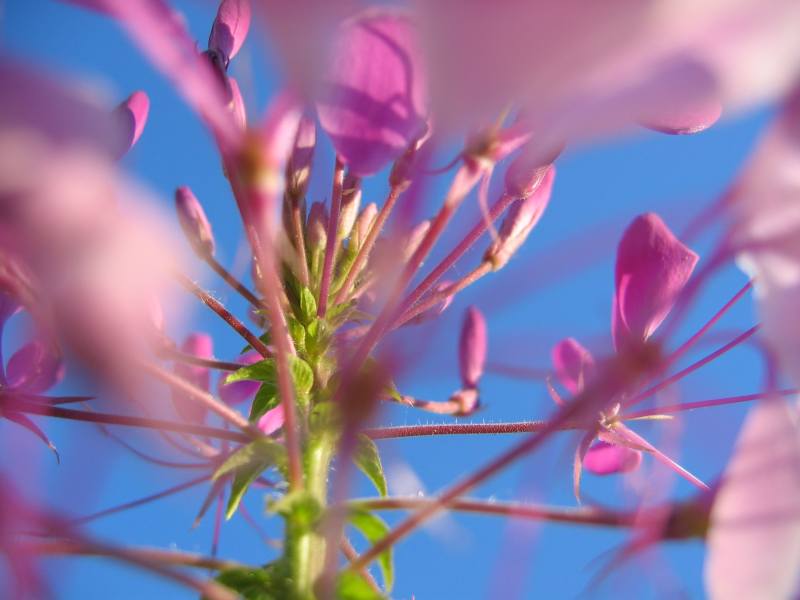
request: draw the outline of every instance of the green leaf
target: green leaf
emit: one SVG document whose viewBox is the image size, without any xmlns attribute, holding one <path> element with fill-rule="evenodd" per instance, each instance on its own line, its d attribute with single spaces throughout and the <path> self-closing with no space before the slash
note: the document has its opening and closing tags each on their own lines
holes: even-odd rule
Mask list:
<svg viewBox="0 0 800 600">
<path fill-rule="evenodd" d="M 289 568 L 285 561 L 281 560 L 266 565 L 263 569 L 229 569 L 222 572 L 215 578 L 217 582 L 240 594 L 246 600 L 281 600 L 291 597 L 292 592 Z"/>
<path fill-rule="evenodd" d="M 274 359 L 268 358 L 252 364 L 244 366 L 228 375 L 224 383 L 232 383 L 240 381 L 248 380 L 268 382 L 276 382 L 276 364 Z"/>
<path fill-rule="evenodd" d="M 387 486 L 379 453 L 376 445 L 370 438 L 363 434 L 359 434 L 356 451 L 354 457 L 355 464 L 371 481 L 381 496 L 387 496 Z"/>
<path fill-rule="evenodd" d="M 270 341 L 270 336 L 269 332 L 265 332 L 257 338 L 265 344 L 265 345 L 269 345 Z M 253 349 L 251 345 L 247 344 L 248 345 L 244 346 L 240 352 L 241 355 Z M 262 311 L 256 311 L 260 313 Z"/>
<path fill-rule="evenodd" d="M 244 446 L 232 454 L 216 471 L 213 476 L 214 481 L 229 473 L 234 473 L 231 492 L 226 512 L 226 519 L 230 519 L 235 512 L 242 498 L 249 487 L 262 472 L 271 466 L 282 467 L 286 462 L 285 450 L 282 445 L 268 438 L 261 438 Z"/>
<path fill-rule="evenodd" d="M 251 407 L 249 418 L 250 422 L 255 422 L 268 411 L 278 406 L 279 400 L 275 383 L 263 383 L 256 394 Z"/>
<path fill-rule="evenodd" d="M 360 575 L 348 571 L 344 571 L 339 577 L 337 584 L 337 591 L 336 596 L 338 600 L 384 600 L 385 596 L 376 592 Z"/>
<path fill-rule="evenodd" d="M 314 373 L 308 363 L 297 357 L 293 356 L 289 356 L 290 360 L 290 365 L 296 393 L 304 396 L 309 394 L 314 384 Z"/>
<path fill-rule="evenodd" d="M 326 313 L 326 320 L 335 327 L 336 326 L 340 325 L 346 321 L 348 317 L 348 311 L 356 305 L 356 301 L 351 300 L 331 306 Z"/>
<path fill-rule="evenodd" d="M 303 287 L 300 293 L 300 319 L 304 325 L 307 325 L 317 317 L 317 303 L 313 294 L 309 288 Z"/>
<path fill-rule="evenodd" d="M 300 351 L 304 350 L 306 342 L 306 328 L 299 320 L 290 315 L 288 318 L 288 327 L 289 333 L 294 343 L 296 348 Z"/>
<path fill-rule="evenodd" d="M 355 509 L 352 510 L 349 516 L 351 524 L 372 544 L 376 543 L 388 534 L 389 530 L 388 524 L 375 514 L 363 509 Z M 391 546 L 379 556 L 378 561 L 386 591 L 390 592 L 393 585 L 394 574 L 393 565 L 393 554 Z"/>
<path fill-rule="evenodd" d="M 306 531 L 311 530 L 318 522 L 322 514 L 323 509 L 319 501 L 311 494 L 307 492 L 288 493 L 287 494 L 270 503 L 268 508 L 271 512 L 282 515 L 292 522 L 292 524 Z"/>
</svg>

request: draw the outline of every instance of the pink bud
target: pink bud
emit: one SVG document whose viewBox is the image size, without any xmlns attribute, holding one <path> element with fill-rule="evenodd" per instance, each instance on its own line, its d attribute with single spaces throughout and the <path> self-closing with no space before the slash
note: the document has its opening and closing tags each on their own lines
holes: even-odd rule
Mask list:
<svg viewBox="0 0 800 600">
<path fill-rule="evenodd" d="M 590 447 L 583 459 L 583 467 L 588 471 L 596 475 L 607 475 L 630 472 L 638 468 L 642 460 L 642 455 L 640 451 L 631 448 L 602 441 L 598 441 Z"/>
<path fill-rule="evenodd" d="M 459 363 L 462 382 L 463 386 L 468 389 L 475 389 L 483 372 L 487 350 L 487 329 L 484 317 L 476 307 L 472 306 L 468 308 L 463 321 L 459 342 Z"/>
<path fill-rule="evenodd" d="M 300 119 L 291 155 L 287 163 L 286 176 L 286 186 L 287 194 L 291 199 L 298 201 L 304 197 L 308 186 L 316 143 L 316 126 L 313 119 L 304 116 Z"/>
<path fill-rule="evenodd" d="M 401 250 L 401 261 L 405 262 L 409 260 L 419 247 L 430 228 L 430 221 L 424 220 L 417 224 L 406 237 Z"/>
<path fill-rule="evenodd" d="M 589 351 L 573 338 L 566 338 L 558 343 L 552 350 L 552 359 L 555 369 L 556 375 L 563 386 L 573 394 L 581 392 L 594 371 L 595 363 L 593 358 Z"/>
<path fill-rule="evenodd" d="M 498 233 L 498 237 L 487 250 L 483 260 L 491 263 L 494 270 L 498 270 L 504 266 L 521 246 L 541 217 L 550 199 L 555 173 L 555 167 L 551 166 L 547 169 L 541 182 L 530 195 L 512 205 L 505 218 Z"/>
<path fill-rule="evenodd" d="M 149 98 L 143 91 L 137 91 L 132 94 L 114 110 L 114 116 L 119 124 L 120 136 L 119 145 L 116 156 L 121 157 L 131 149 L 136 143 L 140 137 L 146 124 L 149 112 Z"/>
<path fill-rule="evenodd" d="M 362 195 L 360 178 L 348 173 L 344 179 L 338 233 L 339 239 L 346 239 L 352 231 L 359 211 Z"/>
<path fill-rule="evenodd" d="M 406 190 L 411 184 L 413 177 L 414 168 L 419 150 L 430 136 L 431 128 L 426 126 L 425 132 L 421 137 L 410 144 L 408 148 L 395 162 L 392 167 L 389 177 L 389 183 L 395 193 L 400 193 Z"/>
<path fill-rule="evenodd" d="M 314 250 L 320 250 L 326 247 L 327 240 L 327 230 L 328 216 L 326 206 L 321 202 L 314 202 L 309 211 L 306 235 L 309 247 Z"/>
<path fill-rule="evenodd" d="M 560 152 L 544 152 L 530 144 L 522 148 L 518 156 L 512 161 L 505 174 L 505 193 L 512 197 L 524 199 L 530 197 L 539 187 L 545 179 L 553 162 Z"/>
<path fill-rule="evenodd" d="M 177 189 L 175 195 L 175 205 L 180 224 L 186 237 L 196 254 L 200 257 L 213 256 L 215 251 L 215 243 L 210 224 L 200 203 L 189 187 L 183 186 Z"/>
<path fill-rule="evenodd" d="M 354 226 L 354 241 L 360 246 L 364 242 L 370 231 L 378 213 L 377 207 L 375 203 L 370 203 L 364 207 L 364 208 L 359 215 Z"/>
<path fill-rule="evenodd" d="M 270 435 L 280 429 L 284 423 L 284 414 L 283 405 L 279 405 L 268 411 L 258 419 L 257 427 L 266 435 Z"/>
<path fill-rule="evenodd" d="M 10 388 L 34 394 L 42 393 L 54 386 L 63 378 L 65 369 L 59 353 L 50 345 L 46 344 L 39 340 L 34 340 L 23 346 L 10 357 L 7 366 L 7 383 Z"/>
<path fill-rule="evenodd" d="M 206 407 L 194 401 L 178 390 L 173 390 L 172 395 L 173 403 L 178 414 L 187 421 L 196 422 L 202 422 L 206 414 Z M 196 357 L 209 359 L 213 358 L 213 339 L 205 333 L 191 333 L 184 341 L 181 347 L 182 352 Z M 210 370 L 206 367 L 182 363 L 176 363 L 174 370 L 176 374 L 200 389 L 207 392 L 210 388 Z"/>
<path fill-rule="evenodd" d="M 251 9 L 250 0 L 221 0 L 209 37 L 208 44 L 209 50 L 220 53 L 224 58 L 226 68 L 228 63 L 238 53 L 246 38 L 251 23 Z"/>
<path fill-rule="evenodd" d="M 677 239 L 658 216 L 653 213 L 638 216 L 626 230 L 618 246 L 615 274 L 616 291 L 612 316 L 612 331 L 615 347 L 620 350 L 626 343 L 640 343 L 646 340 L 664 320 L 674 304 L 680 291 L 684 288 L 698 260 L 698 256 Z"/>
<path fill-rule="evenodd" d="M 218 386 L 218 392 L 221 399 L 226 403 L 231 405 L 235 404 L 239 404 L 252 399 L 258 391 L 261 383 L 257 381 L 252 381 L 246 380 L 230 383 L 224 383 L 225 378 L 221 376 Z M 243 365 L 250 365 L 263 360 L 262 356 L 256 352 L 252 351 L 245 354 L 236 361 Z"/>
</svg>

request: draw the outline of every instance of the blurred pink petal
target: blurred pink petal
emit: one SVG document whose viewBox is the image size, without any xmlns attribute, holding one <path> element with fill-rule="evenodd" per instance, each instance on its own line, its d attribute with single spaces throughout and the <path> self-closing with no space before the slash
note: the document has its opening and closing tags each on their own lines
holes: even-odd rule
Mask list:
<svg viewBox="0 0 800 600">
<path fill-rule="evenodd" d="M 462 384 L 466 389 L 476 388 L 484 369 L 487 350 L 487 329 L 485 320 L 481 312 L 475 307 L 471 305 L 466 312 L 462 325 L 459 341 L 459 362 Z"/>
<path fill-rule="evenodd" d="M 46 344 L 40 340 L 34 340 L 24 345 L 11 356 L 6 367 L 7 384 L 10 388 L 34 394 L 43 392 L 51 388 L 63 378 L 65 369 L 60 356 L 53 347 Z"/>
<path fill-rule="evenodd" d="M 277 431 L 283 426 L 284 420 L 284 413 L 282 404 L 268 411 L 262 416 L 259 418 L 257 426 L 265 435 L 269 435 Z"/>
<path fill-rule="evenodd" d="M 236 123 L 239 128 L 243 130 L 247 129 L 247 117 L 245 104 L 237 80 L 233 77 L 228 77 L 227 81 L 231 92 L 231 99 L 229 104 L 229 108 L 233 115 Z"/>
<path fill-rule="evenodd" d="M 555 345 L 552 351 L 552 361 L 555 369 L 556 375 L 563 386 L 573 394 L 578 394 L 585 386 L 587 381 L 593 374 L 595 363 L 593 358 L 589 351 L 573 338 L 566 338 Z"/>
<path fill-rule="evenodd" d="M 251 23 L 251 0 L 221 0 L 217 14 L 213 23 L 208 42 L 209 50 L 221 52 L 225 58 L 226 64 L 238 53 L 246 38 Z"/>
<path fill-rule="evenodd" d="M 332 139 L 335 149 L 354 174 L 364 176 L 375 173 L 401 154 L 425 130 L 426 102 L 426 80 L 410 18 L 402 13 L 373 10 L 342 24 L 333 47 L 330 64 L 323 81 L 323 87 L 317 107 L 322 127 Z"/>
<path fill-rule="evenodd" d="M 800 587 L 800 453 L 800 434 L 796 411 L 780 399 L 761 400 L 750 411 L 745 421 L 731 459 L 722 477 L 712 505 L 705 566 L 705 583 L 711 599 L 745 598 L 796 598 Z"/>
<path fill-rule="evenodd" d="M 608 475 L 629 472 L 636 469 L 641 464 L 642 456 L 640 451 L 631 448 L 602 441 L 598 441 L 589 448 L 583 459 L 583 467 L 588 471 L 596 475 Z"/>
<path fill-rule="evenodd" d="M 143 91 L 136 91 L 131 95 L 115 109 L 114 114 L 119 123 L 121 131 L 120 145 L 118 155 L 121 156 L 128 152 L 136 143 L 140 137 L 147 121 L 150 105 L 148 96 Z"/>
<path fill-rule="evenodd" d="M 180 186 L 175 193 L 175 204 L 179 222 L 187 239 L 195 252 L 199 256 L 213 256 L 215 251 L 215 242 L 211 226 L 203 208 L 194 194 L 188 186 Z"/>
<path fill-rule="evenodd" d="M 218 392 L 221 399 L 228 404 L 233 405 L 252 400 L 260 387 L 261 383 L 257 381 L 241 381 L 228 384 L 224 383 L 225 378 L 221 376 L 218 386 Z M 249 365 L 263 360 L 262 356 L 256 352 L 251 351 L 240 357 L 237 362 L 243 365 Z"/>
<path fill-rule="evenodd" d="M 173 403 L 177 412 L 182 418 L 192 422 L 202 422 L 205 417 L 207 410 L 204 406 L 194 401 L 178 390 L 173 390 L 172 395 Z M 182 352 L 200 358 L 213 359 L 213 339 L 206 333 L 193 333 L 188 335 L 181 346 Z M 210 391 L 210 371 L 208 367 L 177 362 L 174 369 L 176 374 L 204 391 Z"/>
<path fill-rule="evenodd" d="M 619 243 L 615 269 L 616 290 L 612 320 L 612 331 L 615 347 L 620 350 L 627 343 L 637 344 L 647 339 L 667 316 L 680 292 L 687 282 L 699 257 L 677 239 L 658 216 L 653 213 L 638 216 L 628 227 Z"/>
</svg>

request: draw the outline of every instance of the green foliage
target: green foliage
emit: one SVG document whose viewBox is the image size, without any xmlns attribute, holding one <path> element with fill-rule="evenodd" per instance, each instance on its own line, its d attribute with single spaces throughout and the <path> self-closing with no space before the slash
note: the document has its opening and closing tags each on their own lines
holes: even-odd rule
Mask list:
<svg viewBox="0 0 800 600">
<path fill-rule="evenodd" d="M 261 335 L 257 338 L 265 344 L 265 345 L 269 345 L 271 340 L 270 332 L 266 332 Z M 240 352 L 241 355 L 253 349 L 251 345 L 247 344 L 248 345 L 244 346 Z M 256 311 L 260 314 L 261 314 L 261 311 Z"/>
<path fill-rule="evenodd" d="M 263 383 L 256 394 L 252 404 L 249 417 L 250 421 L 255 422 L 268 411 L 278 406 L 279 402 L 276 387 L 273 383 Z"/>
<path fill-rule="evenodd" d="M 373 441 L 365 435 L 359 434 L 356 451 L 354 455 L 354 461 L 357 466 L 370 480 L 381 496 L 387 496 L 387 486 L 379 453 L 377 447 Z"/>
<path fill-rule="evenodd" d="M 285 495 L 270 503 L 269 510 L 286 518 L 296 528 L 295 532 L 299 531 L 304 532 L 312 530 L 317 524 L 322 514 L 323 510 L 319 501 L 311 494 L 307 492 L 297 492 Z"/>
<path fill-rule="evenodd" d="M 350 522 L 372 545 L 380 540 L 388 534 L 389 528 L 388 524 L 375 514 L 366 510 L 357 508 L 352 510 L 349 516 Z M 391 547 L 379 555 L 378 562 L 386 591 L 390 592 L 393 585 L 394 578 L 393 555 Z"/>
<path fill-rule="evenodd" d="M 254 420 L 258 418 L 271 408 L 277 405 L 277 367 L 275 359 L 270 358 L 243 367 L 228 375 L 225 381 L 229 383 L 246 380 L 259 381 L 263 383 L 251 408 L 250 419 Z M 308 396 L 314 384 L 314 373 L 308 363 L 295 356 L 288 356 L 289 364 L 294 386 L 296 398 L 299 404 L 304 405 L 308 403 Z"/>
<path fill-rule="evenodd" d="M 229 569 L 222 572 L 216 577 L 216 581 L 241 595 L 246 600 L 284 600 L 292 598 L 293 594 L 291 582 L 290 570 L 284 559 L 269 564 L 261 569 Z"/>
<path fill-rule="evenodd" d="M 347 571 L 345 571 L 338 577 L 336 595 L 339 600 L 385 600 L 385 596 L 376 592 L 360 575 Z"/>
<path fill-rule="evenodd" d="M 300 307 L 298 317 L 303 324 L 307 325 L 315 319 L 317 315 L 317 303 L 313 294 L 309 288 L 305 287 L 301 291 L 299 301 Z"/>
</svg>

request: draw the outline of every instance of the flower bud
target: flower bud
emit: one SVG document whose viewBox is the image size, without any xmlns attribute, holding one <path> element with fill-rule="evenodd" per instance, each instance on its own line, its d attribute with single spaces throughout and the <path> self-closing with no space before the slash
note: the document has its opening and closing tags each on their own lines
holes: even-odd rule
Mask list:
<svg viewBox="0 0 800 600">
<path fill-rule="evenodd" d="M 339 220 L 338 237 L 340 240 L 345 239 L 349 236 L 353 229 L 359 211 L 362 194 L 361 187 L 361 179 L 348 173 L 344 178 L 340 213 Z"/>
<path fill-rule="evenodd" d="M 479 405 L 479 400 L 478 391 L 475 389 L 464 389 L 456 392 L 450 397 L 449 402 L 458 406 L 457 410 L 453 414 L 456 416 L 468 416 L 474 413 L 477 409 Z"/>
<path fill-rule="evenodd" d="M 401 247 L 401 256 L 403 263 L 409 260 L 419 247 L 428 231 L 430 228 L 430 221 L 424 220 L 414 227 L 406 237 L 404 242 Z"/>
<path fill-rule="evenodd" d="M 305 196 L 310 176 L 316 142 L 316 128 L 314 120 L 304 115 L 300 120 L 291 154 L 286 167 L 286 195 L 297 203 Z"/>
<path fill-rule="evenodd" d="M 493 270 L 498 270 L 504 266 L 525 241 L 533 228 L 538 222 L 545 209 L 550 198 L 555 171 L 554 167 L 550 166 L 547 170 L 542 181 L 538 185 L 530 196 L 526 197 L 512 205 L 501 226 L 497 238 L 490 246 L 484 255 L 484 261 L 492 264 Z"/>
<path fill-rule="evenodd" d="M 368 203 L 361 212 L 356 220 L 354 227 L 354 242 L 360 247 L 364 242 L 370 231 L 378 213 L 377 205 L 374 203 Z"/>
<path fill-rule="evenodd" d="M 396 193 L 400 193 L 406 190 L 411 184 L 413 177 L 413 172 L 419 150 L 430 136 L 431 131 L 430 127 L 427 127 L 425 133 L 411 144 L 408 148 L 394 163 L 389 176 L 389 183 L 391 187 Z"/>
<path fill-rule="evenodd" d="M 475 389 L 483 372 L 487 350 L 487 329 L 485 320 L 481 312 L 476 307 L 470 306 L 466 313 L 462 325 L 459 342 L 459 364 L 463 388 L 470 389 Z"/>
<path fill-rule="evenodd" d="M 149 112 L 149 98 L 143 91 L 137 91 L 132 94 L 114 110 L 114 117 L 119 126 L 119 142 L 116 155 L 120 158 L 134 146 L 140 137 L 146 124 Z"/>
<path fill-rule="evenodd" d="M 200 203 L 189 187 L 183 186 L 177 189 L 175 195 L 175 205 L 180 224 L 186 237 L 195 253 L 200 257 L 213 256 L 215 251 L 215 243 L 210 224 Z"/>
<path fill-rule="evenodd" d="M 51 345 L 38 340 L 33 340 L 23 346 L 12 355 L 8 362 L 6 375 L 8 387 L 15 390 L 36 394 L 44 392 L 59 382 L 64 376 L 65 368 L 59 352 Z"/>
<path fill-rule="evenodd" d="M 321 202 L 314 202 L 309 211 L 308 219 L 306 229 L 306 239 L 309 249 L 313 251 L 324 249 L 327 243 L 327 232 L 328 216 L 326 206 Z"/>
<path fill-rule="evenodd" d="M 229 62 L 237 54 L 244 42 L 250 26 L 251 18 L 251 9 L 250 0 L 221 0 L 218 11 L 211 30 L 208 42 L 208 49 L 213 52 L 218 52 L 223 58 L 226 69 Z"/>
<path fill-rule="evenodd" d="M 541 156 L 524 150 L 512 161 L 506 172 L 504 181 L 506 194 L 514 198 L 526 199 L 530 197 L 542 183 L 550 168 L 552 161 L 542 162 Z"/>
</svg>

